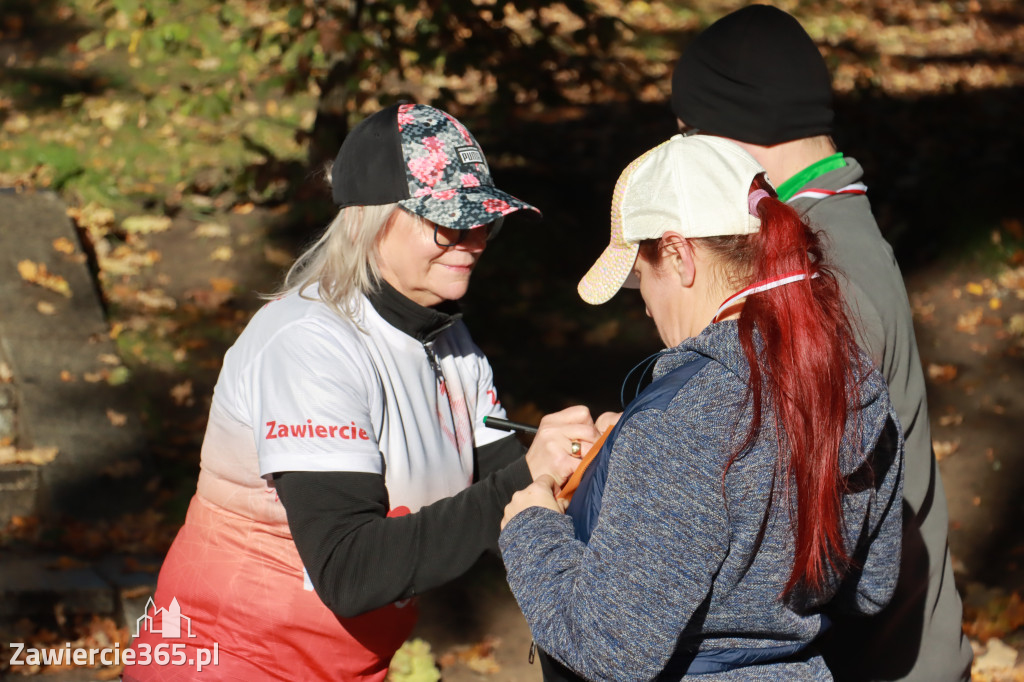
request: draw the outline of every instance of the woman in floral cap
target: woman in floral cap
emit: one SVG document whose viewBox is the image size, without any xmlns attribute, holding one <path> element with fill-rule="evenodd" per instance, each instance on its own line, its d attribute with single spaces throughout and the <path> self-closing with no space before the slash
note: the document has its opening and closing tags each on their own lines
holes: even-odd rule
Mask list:
<svg viewBox="0 0 1024 682">
<path fill-rule="evenodd" d="M 290 269 L 283 290 L 257 313 L 226 355 L 211 407 L 196 495 L 162 569 L 148 625 L 131 647 L 141 663 L 163 643 L 181 647 L 183 666 L 157 661 L 126 667 L 125 679 L 384 680 L 391 657 L 411 632 L 417 614 L 416 595 L 462 574 L 496 541 L 501 514 L 512 493 L 542 475 L 564 482 L 580 461 L 573 455 L 598 436 L 586 408 L 573 408 L 545 417 L 528 453 L 512 435 L 484 427 L 484 417 L 504 417 L 487 359 L 473 342 L 455 304 L 466 292 L 474 267 L 507 214 L 537 209 L 494 187 L 483 152 L 470 132 L 451 115 L 430 106 L 400 103 L 370 116 L 350 131 L 332 167 L 332 195 L 340 211 L 320 239 Z M 178 639 L 167 639 L 168 607 L 179 624 L 189 618 Z M 198 674 L 189 663 L 214 650 L 218 660 Z"/>
</svg>

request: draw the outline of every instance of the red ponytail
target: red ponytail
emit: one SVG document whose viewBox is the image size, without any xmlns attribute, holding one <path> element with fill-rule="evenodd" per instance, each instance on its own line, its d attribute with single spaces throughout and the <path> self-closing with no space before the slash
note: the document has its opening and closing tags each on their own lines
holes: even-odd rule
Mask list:
<svg viewBox="0 0 1024 682">
<path fill-rule="evenodd" d="M 795 510 L 790 501 L 790 517 L 796 540 L 794 565 L 782 595 L 787 596 L 799 585 L 813 595 L 823 592 L 833 575 L 842 575 L 851 563 L 843 541 L 842 498 L 846 488 L 839 461 L 840 447 L 853 404 L 858 406 L 856 369 L 849 360 L 857 345 L 835 276 L 823 266 L 820 240 L 791 207 L 777 200 L 769 185 L 759 175 L 750 190 L 767 189 L 770 194 L 756 205 L 762 228 L 755 235 L 702 239 L 700 243 L 721 258 L 728 271 L 745 273 L 749 282 L 763 281 L 791 271 L 804 271 L 814 276 L 747 297 L 738 322 L 740 342 L 749 363 L 753 418 L 748 436 L 733 460 L 754 441 L 761 427 L 764 401 L 772 406 L 779 439 L 779 469 L 783 481 L 796 482 Z M 755 329 L 762 343 L 755 342 Z"/>
</svg>

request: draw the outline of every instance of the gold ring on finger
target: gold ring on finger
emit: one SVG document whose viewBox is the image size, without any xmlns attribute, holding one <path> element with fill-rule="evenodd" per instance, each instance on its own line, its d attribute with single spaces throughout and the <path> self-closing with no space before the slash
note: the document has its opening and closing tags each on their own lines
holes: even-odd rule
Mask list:
<svg viewBox="0 0 1024 682">
<path fill-rule="evenodd" d="M 571 449 L 570 451 L 572 456 L 578 456 L 581 451 L 581 445 L 579 441 L 572 440 L 571 445 Z"/>
</svg>

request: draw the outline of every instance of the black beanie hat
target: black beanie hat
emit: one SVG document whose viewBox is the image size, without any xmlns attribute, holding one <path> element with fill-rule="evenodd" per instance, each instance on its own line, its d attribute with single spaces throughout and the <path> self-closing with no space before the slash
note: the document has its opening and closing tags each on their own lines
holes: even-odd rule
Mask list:
<svg viewBox="0 0 1024 682">
<path fill-rule="evenodd" d="M 769 146 L 792 140 L 831 133 L 833 117 L 831 84 L 828 69 L 816 45 L 794 17 L 779 9 L 763 5 L 751 5 L 723 17 L 694 38 L 677 61 L 672 80 L 671 104 L 675 115 L 687 125 L 705 132 L 759 145 Z"/>
</svg>

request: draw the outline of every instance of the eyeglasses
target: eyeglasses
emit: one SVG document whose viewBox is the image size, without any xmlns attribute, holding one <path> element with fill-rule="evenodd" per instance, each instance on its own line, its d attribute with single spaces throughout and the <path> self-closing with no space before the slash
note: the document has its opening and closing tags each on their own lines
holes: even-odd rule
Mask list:
<svg viewBox="0 0 1024 682">
<path fill-rule="evenodd" d="M 466 237 L 471 231 L 482 230 L 486 241 L 489 241 L 495 237 L 500 229 L 504 218 L 500 217 L 490 223 L 469 229 L 456 229 L 443 226 L 433 223 L 434 232 L 433 233 L 435 244 L 443 248 L 448 248 L 453 247 L 464 241 Z"/>
</svg>

